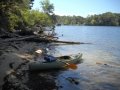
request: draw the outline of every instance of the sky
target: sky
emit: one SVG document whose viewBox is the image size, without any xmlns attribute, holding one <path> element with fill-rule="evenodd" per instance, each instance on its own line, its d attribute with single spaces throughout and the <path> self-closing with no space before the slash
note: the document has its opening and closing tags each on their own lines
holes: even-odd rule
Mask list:
<svg viewBox="0 0 120 90">
<path fill-rule="evenodd" d="M 78 16 L 87 17 L 88 15 L 101 14 L 107 12 L 120 13 L 120 0 L 50 0 L 50 3 L 53 3 L 55 11 L 54 9 L 54 13 L 57 15 L 62 15 L 60 16 L 67 15 L 71 16 L 75 15 Z M 34 9 L 40 9 L 41 11 L 40 1 L 43 1 L 41 0 L 34 0 L 33 10 Z"/>
</svg>

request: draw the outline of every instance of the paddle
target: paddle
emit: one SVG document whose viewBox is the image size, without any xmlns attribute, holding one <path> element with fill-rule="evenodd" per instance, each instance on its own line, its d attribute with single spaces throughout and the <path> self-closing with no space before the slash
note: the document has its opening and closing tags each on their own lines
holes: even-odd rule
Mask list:
<svg viewBox="0 0 120 90">
<path fill-rule="evenodd" d="M 61 62 L 65 63 L 65 66 L 64 67 L 70 68 L 76 70 L 74 69 L 78 69 L 77 68 L 76 64 L 66 62 L 59 60 Z M 66 55 L 66 56 L 57 57 L 55 58 L 62 59 L 70 59 L 72 57 Z"/>
<path fill-rule="evenodd" d="M 77 69 L 77 65 L 72 63 L 68 63 L 64 62 L 66 64 L 65 67 L 69 68 L 74 70 Z"/>
</svg>

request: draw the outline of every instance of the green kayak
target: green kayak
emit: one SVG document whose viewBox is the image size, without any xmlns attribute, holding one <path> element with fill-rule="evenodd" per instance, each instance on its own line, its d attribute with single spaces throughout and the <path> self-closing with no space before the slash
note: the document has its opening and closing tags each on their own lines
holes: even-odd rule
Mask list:
<svg viewBox="0 0 120 90">
<path fill-rule="evenodd" d="M 79 53 L 79 54 L 72 56 L 63 56 L 57 57 L 56 56 L 57 60 L 53 62 L 41 62 L 35 61 L 37 62 L 31 62 L 29 65 L 29 70 L 32 71 L 44 70 L 55 69 L 62 69 L 66 67 L 68 63 L 69 64 L 77 64 L 81 62 L 82 60 L 82 54 Z"/>
</svg>

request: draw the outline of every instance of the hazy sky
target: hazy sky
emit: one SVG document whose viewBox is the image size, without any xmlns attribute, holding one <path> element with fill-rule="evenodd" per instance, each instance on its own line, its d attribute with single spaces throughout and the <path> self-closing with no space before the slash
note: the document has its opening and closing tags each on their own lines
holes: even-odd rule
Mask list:
<svg viewBox="0 0 120 90">
<path fill-rule="evenodd" d="M 54 4 L 55 12 L 54 10 L 55 14 L 60 15 L 77 15 L 85 17 L 89 15 L 98 14 L 104 13 L 107 12 L 111 12 L 120 13 L 120 0 L 50 0 L 50 2 Z M 40 6 L 40 1 L 43 1 L 41 0 L 35 0 L 34 2 L 33 9 L 41 9 Z"/>
</svg>

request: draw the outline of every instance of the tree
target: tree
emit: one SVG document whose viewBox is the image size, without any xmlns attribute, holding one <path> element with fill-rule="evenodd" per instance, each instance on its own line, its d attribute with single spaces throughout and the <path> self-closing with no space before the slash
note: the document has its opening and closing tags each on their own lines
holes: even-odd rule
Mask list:
<svg viewBox="0 0 120 90">
<path fill-rule="evenodd" d="M 25 25 L 22 23 L 24 23 L 22 19 L 23 15 L 22 17 L 21 11 L 25 10 L 27 10 L 25 9 L 30 10 L 31 6 L 30 4 L 33 3 L 34 0 L 0 0 L 0 28 L 2 28 L 6 30 L 12 31 L 18 27 L 21 27 L 18 25 Z"/>
<path fill-rule="evenodd" d="M 54 11 L 54 7 L 52 3 L 51 4 L 49 0 L 44 0 L 40 2 L 43 12 L 49 16 L 52 22 L 52 26 L 51 24 L 53 32 L 52 33 L 54 34 L 55 27 L 56 21 L 57 21 L 56 16 L 53 11 Z"/>
<path fill-rule="evenodd" d="M 44 0 L 40 2 L 41 4 L 42 10 L 45 12 L 43 13 L 49 14 L 53 14 L 54 8 L 53 4 L 51 4 L 49 0 Z"/>
<path fill-rule="evenodd" d="M 84 24 L 84 18 L 80 16 L 57 16 L 57 23 L 59 23 L 67 25 L 77 25 Z"/>
<path fill-rule="evenodd" d="M 87 25 L 94 25 L 107 26 L 119 26 L 119 22 L 120 18 L 119 16 L 120 14 L 113 13 L 109 12 L 104 13 L 99 15 L 93 15 L 86 18 L 85 23 Z"/>
</svg>

